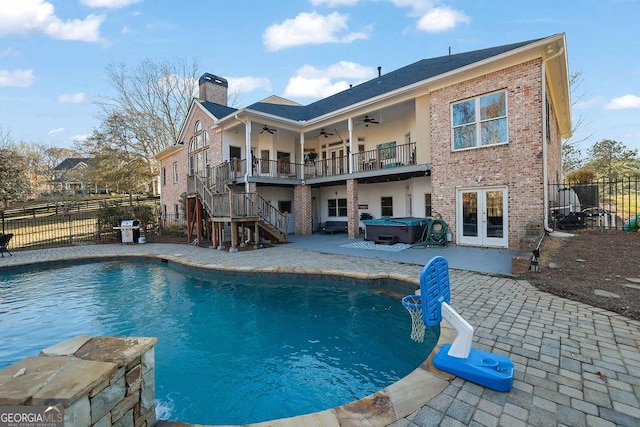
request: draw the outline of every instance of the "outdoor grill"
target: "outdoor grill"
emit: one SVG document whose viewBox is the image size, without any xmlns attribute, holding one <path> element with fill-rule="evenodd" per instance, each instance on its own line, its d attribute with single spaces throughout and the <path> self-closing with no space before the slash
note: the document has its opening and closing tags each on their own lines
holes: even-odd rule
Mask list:
<svg viewBox="0 0 640 427">
<path fill-rule="evenodd" d="M 113 227 L 114 230 L 120 230 L 121 234 L 122 243 L 133 243 L 138 242 L 140 235 L 140 228 L 138 220 L 122 220 L 119 227 Z"/>
</svg>

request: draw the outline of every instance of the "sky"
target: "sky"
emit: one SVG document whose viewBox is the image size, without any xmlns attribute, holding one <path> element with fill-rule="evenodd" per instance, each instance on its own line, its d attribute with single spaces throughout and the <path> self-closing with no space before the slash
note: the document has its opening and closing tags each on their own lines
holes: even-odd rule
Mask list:
<svg viewBox="0 0 640 427">
<path fill-rule="evenodd" d="M 32 142 L 59 147 L 72 147 L 99 127 L 97 99 L 117 96 L 106 76 L 109 64 L 123 64 L 132 70 L 146 60 L 157 62 L 183 60 L 200 64 L 200 74 L 208 72 L 228 79 L 231 93 L 236 93 L 232 107 L 241 108 L 274 94 L 306 104 L 375 77 L 379 65 L 384 73 L 424 59 L 546 37 L 565 32 L 570 73 L 580 73 L 579 83 L 572 89 L 572 119 L 583 123 L 571 138 L 584 152 L 596 142 L 608 138 L 640 151 L 640 0 L 538 0 L 534 1 L 448 0 L 280 0 L 276 1 L 150 0 L 0 0 L 0 131 L 9 133 L 14 142 Z"/>
</svg>

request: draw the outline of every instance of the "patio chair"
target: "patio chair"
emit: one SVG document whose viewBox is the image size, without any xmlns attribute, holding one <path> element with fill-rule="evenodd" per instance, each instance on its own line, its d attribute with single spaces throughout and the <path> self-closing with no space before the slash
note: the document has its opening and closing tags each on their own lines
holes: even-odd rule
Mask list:
<svg viewBox="0 0 640 427">
<path fill-rule="evenodd" d="M 11 257 L 12 255 L 10 252 L 7 247 L 13 235 L 12 233 L 8 233 L 10 234 L 6 234 L 0 235 L 0 256 L 1 254 L 3 258 L 4 256 L 4 252 L 8 253 Z"/>
</svg>

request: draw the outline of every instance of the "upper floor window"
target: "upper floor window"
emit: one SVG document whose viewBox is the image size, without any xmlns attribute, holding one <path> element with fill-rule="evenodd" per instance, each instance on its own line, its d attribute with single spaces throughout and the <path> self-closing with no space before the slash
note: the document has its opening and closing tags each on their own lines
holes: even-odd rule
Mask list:
<svg viewBox="0 0 640 427">
<path fill-rule="evenodd" d="M 452 104 L 452 120 L 453 150 L 458 150 L 505 143 L 508 143 L 507 119 L 506 90 Z"/>
<path fill-rule="evenodd" d="M 199 121 L 197 121 L 194 127 L 194 132 L 196 133 L 202 131 L 202 123 Z"/>
<path fill-rule="evenodd" d="M 173 162 L 173 182 L 176 183 L 178 182 L 178 164 L 177 162 Z"/>
<path fill-rule="evenodd" d="M 163 166 L 161 170 L 161 175 L 162 185 L 166 185 L 166 168 Z"/>
</svg>

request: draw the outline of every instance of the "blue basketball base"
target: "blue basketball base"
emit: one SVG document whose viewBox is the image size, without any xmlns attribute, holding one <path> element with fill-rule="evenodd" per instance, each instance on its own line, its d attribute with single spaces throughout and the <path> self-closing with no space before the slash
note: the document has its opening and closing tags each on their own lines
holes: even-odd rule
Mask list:
<svg viewBox="0 0 640 427">
<path fill-rule="evenodd" d="M 497 391 L 504 392 L 510 391 L 513 381 L 513 374 L 514 366 L 512 361 L 508 357 L 479 350 L 472 348 L 468 358 L 464 359 L 460 358 L 452 357 L 447 354 L 452 344 L 444 344 L 433 358 L 433 363 L 435 367 L 443 371 L 453 374 L 462 378 Z"/>
</svg>

